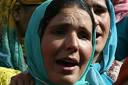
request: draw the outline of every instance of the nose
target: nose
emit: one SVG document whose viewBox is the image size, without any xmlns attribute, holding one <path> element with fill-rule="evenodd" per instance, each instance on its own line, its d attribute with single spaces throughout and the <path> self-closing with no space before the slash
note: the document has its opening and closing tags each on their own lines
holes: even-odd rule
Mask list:
<svg viewBox="0 0 128 85">
<path fill-rule="evenodd" d="M 99 24 L 101 19 L 99 15 L 95 14 L 93 10 L 92 9 L 92 13 L 93 13 L 96 25 L 98 25 Z"/>
<path fill-rule="evenodd" d="M 100 17 L 96 15 L 94 15 L 95 19 L 96 26 L 99 25 L 100 21 Z"/>
<path fill-rule="evenodd" d="M 71 53 L 78 51 L 79 47 L 79 41 L 78 37 L 76 33 L 73 33 L 69 34 L 65 40 L 65 49 Z"/>
</svg>

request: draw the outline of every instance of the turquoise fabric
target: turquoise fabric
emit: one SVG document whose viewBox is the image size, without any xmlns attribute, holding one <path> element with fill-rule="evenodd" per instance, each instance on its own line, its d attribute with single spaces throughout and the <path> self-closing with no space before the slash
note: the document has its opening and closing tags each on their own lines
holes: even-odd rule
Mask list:
<svg viewBox="0 0 128 85">
<path fill-rule="evenodd" d="M 26 34 L 25 40 L 27 52 L 27 58 L 28 70 L 34 78 L 36 82 L 36 85 L 42 85 L 43 82 L 43 85 L 55 85 L 51 83 L 50 82 L 47 77 L 45 69 L 40 69 L 44 67 L 43 59 L 41 53 L 40 39 L 38 31 L 39 29 L 39 25 L 42 18 L 44 14 L 46 8 L 49 4 L 51 1 L 52 0 L 48 0 L 46 1 L 38 7 L 35 10 L 32 16 L 28 25 L 28 28 Z M 77 85 L 107 85 L 105 84 L 110 85 L 112 84 L 112 80 L 107 76 L 105 72 L 111 65 L 114 59 L 114 55 L 116 48 L 117 42 L 117 37 L 115 24 L 114 11 L 111 3 L 109 0 L 108 6 L 110 11 L 111 19 L 111 32 L 108 39 L 105 47 L 103 51 L 103 59 L 101 63 L 99 65 L 98 63 L 94 65 L 91 64 L 91 67 L 90 64 L 91 63 L 92 63 L 94 53 L 92 51 L 92 55 L 90 60 L 88 64 L 88 67 L 85 71 L 81 77 L 81 79 L 74 84 Z M 86 79 L 86 75 L 90 77 L 88 77 Z M 95 45 L 95 41 L 94 39 L 94 45 Z M 95 46 L 94 47 L 93 51 L 94 49 L 95 51 Z M 95 36 L 93 38 L 95 39 Z"/>
<path fill-rule="evenodd" d="M 22 48 L 19 42 L 18 41 L 16 33 L 16 30 L 15 29 L 11 29 L 11 28 L 5 25 L 5 27 L 2 32 L 2 38 L 0 42 L 0 66 L 2 67 L 6 67 L 15 69 L 23 71 L 26 70 L 27 66 L 25 63 L 23 56 L 23 53 Z"/>
<path fill-rule="evenodd" d="M 15 1 L 13 0 L 0 0 L 0 66 L 3 67 L 13 68 L 19 70 L 24 71 L 26 69 L 26 65 L 23 57 L 23 53 L 21 45 L 18 39 L 17 38 L 17 34 L 16 30 L 17 28 L 14 23 L 15 23 L 12 16 L 10 12 L 12 12 L 11 8 Z"/>
<path fill-rule="evenodd" d="M 120 61 L 127 57 L 128 57 L 128 16 L 126 17 L 124 17 L 121 21 L 116 24 L 117 26 L 118 42 L 118 45 L 117 43 L 118 46 L 117 45 L 116 56 L 116 60 L 119 60 Z"/>
<path fill-rule="evenodd" d="M 108 0 L 108 3 L 107 4 L 110 15 L 111 20 L 109 21 L 111 22 L 109 37 L 106 44 L 104 49 L 103 50 L 103 56 L 102 56 L 103 58 L 101 63 L 97 63 L 93 65 L 91 65 L 90 69 L 87 75 L 88 76 L 86 80 L 89 81 L 90 85 L 112 85 L 113 81 L 112 80 L 107 74 L 107 72 L 115 58 L 115 53 L 117 45 L 117 32 L 115 22 L 116 21 L 114 11 L 113 6 L 111 2 L 111 0 Z"/>
<path fill-rule="evenodd" d="M 36 85 L 41 85 L 42 82 L 39 80 L 46 81 L 47 81 L 46 78 L 47 80 L 47 76 L 45 70 L 46 69 L 42 69 L 40 68 L 45 66 L 44 65 L 41 53 L 40 42 L 40 37 L 38 33 L 39 33 L 38 31 L 40 22 L 44 14 L 46 8 L 49 4 L 51 0 L 48 0 L 35 9 L 34 13 L 33 13 L 29 23 L 28 22 L 28 27 L 26 33 L 25 39 L 26 49 L 27 58 L 28 70 L 31 74 L 36 80 L 35 83 L 36 81 Z"/>
</svg>

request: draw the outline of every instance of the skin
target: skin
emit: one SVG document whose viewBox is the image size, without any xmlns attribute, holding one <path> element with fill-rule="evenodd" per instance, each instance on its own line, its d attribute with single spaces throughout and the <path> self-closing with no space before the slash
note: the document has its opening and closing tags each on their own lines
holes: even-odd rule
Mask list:
<svg viewBox="0 0 128 85">
<path fill-rule="evenodd" d="M 96 33 L 96 49 L 94 62 L 99 62 L 101 59 L 100 54 L 102 51 L 105 45 L 108 38 L 110 27 L 110 16 L 107 8 L 106 1 L 104 0 L 87 0 L 88 4 L 92 7 L 93 15 L 94 15 L 95 21 L 97 25 L 96 30 L 97 28 Z"/>
<path fill-rule="evenodd" d="M 54 83 L 61 85 L 71 85 L 77 81 L 80 77 L 86 67 L 87 62 L 89 59 L 91 54 L 92 48 L 92 38 L 91 40 L 92 34 L 92 22 L 90 17 L 88 13 L 85 11 L 81 9 L 76 6 L 72 6 L 74 7 L 66 8 L 62 9 L 50 22 L 45 31 L 41 40 L 42 40 L 41 47 L 42 45 L 42 50 L 44 61 L 45 66 L 48 77 L 48 79 L 52 81 Z M 55 21 L 60 21 L 58 22 Z M 57 76 L 56 78 L 54 77 Z"/>
<path fill-rule="evenodd" d="M 101 58 L 100 56 L 99 58 L 100 53 L 103 49 L 105 44 L 108 37 L 110 26 L 110 18 L 107 8 L 105 1 L 106 0 L 86 0 L 89 5 L 90 3 L 90 5 L 92 8 L 93 13 L 95 18 L 95 20 L 97 24 L 97 28 L 100 32 L 101 30 L 101 33 L 105 33 L 100 36 L 99 35 L 99 40 L 97 36 L 97 38 L 96 42 L 97 40 L 96 51 L 95 56 L 94 63 L 97 62 L 99 62 Z M 20 77 L 16 79 L 19 80 L 22 78 L 22 77 L 23 76 L 19 76 Z M 23 77 L 26 78 L 27 75 L 31 76 L 28 74 L 24 75 Z M 24 74 L 23 72 L 22 74 Z M 16 85 L 15 83 L 14 85 Z M 30 83 L 29 85 L 31 85 Z"/>
</svg>

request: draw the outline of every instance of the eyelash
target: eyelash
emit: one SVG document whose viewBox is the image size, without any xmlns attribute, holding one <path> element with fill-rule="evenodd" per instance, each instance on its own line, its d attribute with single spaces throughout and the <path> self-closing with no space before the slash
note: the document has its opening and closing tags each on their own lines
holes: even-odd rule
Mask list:
<svg viewBox="0 0 128 85">
<path fill-rule="evenodd" d="M 57 36 L 64 36 L 66 34 L 66 30 L 63 28 L 57 28 L 53 30 L 52 33 Z"/>
<path fill-rule="evenodd" d="M 65 33 L 69 33 L 68 32 L 65 28 L 55 28 L 52 32 L 52 34 L 56 36 L 63 37 L 67 34 Z M 77 33 L 78 38 L 84 40 L 90 40 L 90 38 L 89 33 L 88 35 L 85 31 L 81 31 Z"/>
<path fill-rule="evenodd" d="M 89 40 L 91 38 L 89 36 L 86 32 L 82 31 L 80 32 L 78 32 L 78 38 L 84 40 Z"/>
<path fill-rule="evenodd" d="M 93 10 L 95 14 L 100 15 L 103 13 L 107 12 L 106 11 L 105 9 L 101 8 L 97 7 L 99 8 L 95 7 L 93 7 Z"/>
</svg>

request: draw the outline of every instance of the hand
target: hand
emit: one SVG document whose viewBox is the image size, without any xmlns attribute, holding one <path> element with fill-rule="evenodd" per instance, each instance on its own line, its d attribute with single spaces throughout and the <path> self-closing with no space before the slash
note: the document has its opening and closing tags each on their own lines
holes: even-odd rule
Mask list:
<svg viewBox="0 0 128 85">
<path fill-rule="evenodd" d="M 34 81 L 32 77 L 29 73 L 24 72 L 17 75 L 12 77 L 11 80 L 10 85 L 34 85 Z"/>
</svg>

